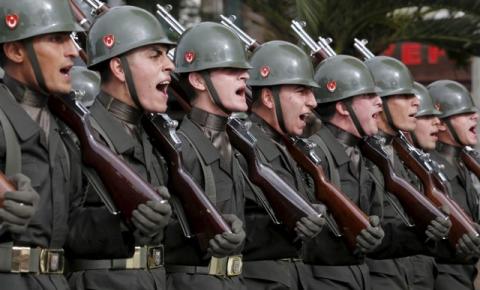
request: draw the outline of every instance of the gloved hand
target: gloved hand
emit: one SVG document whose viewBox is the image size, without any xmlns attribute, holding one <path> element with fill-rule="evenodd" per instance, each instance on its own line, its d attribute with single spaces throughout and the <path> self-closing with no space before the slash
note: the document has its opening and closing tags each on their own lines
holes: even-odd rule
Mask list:
<svg viewBox="0 0 480 290">
<path fill-rule="evenodd" d="M 380 220 L 378 216 L 373 215 L 369 217 L 370 226 L 365 229 L 364 228 L 356 238 L 357 244 L 358 249 L 363 253 L 370 253 L 380 245 L 383 239 L 385 234 L 383 230 L 380 225 Z"/>
<path fill-rule="evenodd" d="M 435 218 L 437 219 L 432 220 L 430 224 L 427 226 L 427 230 L 425 232 L 427 238 L 435 241 L 439 241 L 444 239 L 449 236 L 448 235 L 451 225 L 452 225 L 450 219 L 445 220 L 440 217 Z"/>
<path fill-rule="evenodd" d="M 305 241 L 314 237 L 321 231 L 326 222 L 325 218 L 326 212 L 326 207 L 322 204 L 312 204 L 312 205 L 320 215 L 314 215 L 306 217 L 302 217 L 296 224 L 295 231 L 298 237 L 304 241 Z"/>
<path fill-rule="evenodd" d="M 237 216 L 230 214 L 221 215 L 230 226 L 232 231 L 233 232 L 229 233 L 225 232 L 221 234 L 217 234 L 213 239 L 210 239 L 209 244 L 208 252 L 213 256 L 218 257 L 223 257 L 228 256 L 236 252 L 242 245 L 246 237 L 246 234 L 243 228 L 243 223 Z"/>
<path fill-rule="evenodd" d="M 480 237 L 469 233 L 470 234 L 465 234 L 460 238 L 456 247 L 457 249 L 457 253 L 462 255 L 469 256 L 473 256 L 480 257 Z M 480 225 L 476 223 L 475 222 L 474 227 L 479 234 L 480 232 Z"/>
<path fill-rule="evenodd" d="M 158 234 L 163 232 L 164 227 L 168 224 L 172 213 L 171 207 L 167 200 L 170 196 L 166 187 L 162 186 L 155 189 L 159 192 L 159 194 L 165 199 L 161 201 L 154 201 L 152 200 L 138 206 L 139 207 L 132 212 L 132 218 L 131 220 L 134 225 L 140 232 L 144 236 L 148 237 L 152 237 Z"/>
<path fill-rule="evenodd" d="M 30 178 L 20 173 L 11 177 L 10 179 L 17 189 L 17 191 L 5 192 L 4 198 L 4 207 L 0 209 L 0 220 L 2 225 L 11 232 L 17 234 L 24 232 L 30 220 L 35 213 L 37 209 L 40 197 L 38 193 L 32 188 Z"/>
</svg>

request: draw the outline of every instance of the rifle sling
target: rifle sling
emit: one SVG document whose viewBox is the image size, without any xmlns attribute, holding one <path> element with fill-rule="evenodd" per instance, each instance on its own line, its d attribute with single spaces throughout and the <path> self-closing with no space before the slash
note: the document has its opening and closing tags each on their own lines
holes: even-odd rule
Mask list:
<svg viewBox="0 0 480 290">
<path fill-rule="evenodd" d="M 341 185 L 339 172 L 336 167 L 334 162 L 333 157 L 325 142 L 323 140 L 318 134 L 314 134 L 309 138 L 317 144 L 324 153 L 327 160 L 329 173 L 330 181 L 339 188 L 341 188 Z"/>
<path fill-rule="evenodd" d="M 9 177 L 17 173 L 21 173 L 21 148 L 18 139 L 14 130 L 3 109 L 0 109 L 0 123 L 3 129 L 5 140 L 5 154 L 6 158 L 5 169 L 5 175 Z"/>
</svg>

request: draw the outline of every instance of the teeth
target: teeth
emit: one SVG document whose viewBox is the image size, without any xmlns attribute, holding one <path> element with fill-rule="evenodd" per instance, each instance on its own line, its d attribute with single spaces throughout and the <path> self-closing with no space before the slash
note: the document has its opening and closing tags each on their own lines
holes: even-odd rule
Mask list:
<svg viewBox="0 0 480 290">
<path fill-rule="evenodd" d="M 161 85 L 166 85 L 170 84 L 170 81 L 164 81 L 159 83 Z"/>
</svg>

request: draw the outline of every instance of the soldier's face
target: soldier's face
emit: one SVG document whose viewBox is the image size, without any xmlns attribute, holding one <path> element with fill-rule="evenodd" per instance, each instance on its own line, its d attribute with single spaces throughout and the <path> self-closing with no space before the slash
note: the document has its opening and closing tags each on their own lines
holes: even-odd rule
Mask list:
<svg viewBox="0 0 480 290">
<path fill-rule="evenodd" d="M 216 69 L 211 71 L 210 76 L 212 82 L 218 94 L 223 106 L 228 110 L 232 112 L 244 112 L 248 110 L 248 106 L 246 100 L 246 82 L 249 78 L 248 71 L 244 69 L 224 68 L 222 69 Z"/>
<path fill-rule="evenodd" d="M 476 128 L 478 120 L 478 113 L 469 113 L 465 114 L 457 115 L 450 117 L 450 121 L 454 130 L 455 130 L 457 134 L 459 139 L 463 143 L 460 145 L 471 146 L 476 145 L 477 141 L 477 135 Z M 453 141 L 453 137 L 452 138 Z"/>
<path fill-rule="evenodd" d="M 417 140 L 418 144 L 422 149 L 427 150 L 434 150 L 436 146 L 436 143 L 438 139 L 439 128 L 440 120 L 435 116 L 426 116 L 422 117 L 417 118 L 416 126 L 413 132 Z"/>
<path fill-rule="evenodd" d="M 407 94 L 403 95 L 399 95 L 391 96 L 387 97 L 386 104 L 388 107 L 392 117 L 394 125 L 401 130 L 407 131 L 411 131 L 415 129 L 416 121 L 415 116 L 418 110 L 419 102 L 418 98 L 412 94 Z"/>
<path fill-rule="evenodd" d="M 369 94 L 363 95 L 355 96 L 352 101 L 352 107 L 366 135 L 369 136 L 376 134 L 378 131 L 377 119 L 379 116 L 379 114 L 382 110 L 382 105 L 381 100 L 379 96 L 375 94 Z M 355 134 L 360 137 L 359 131 Z"/>
<path fill-rule="evenodd" d="M 73 59 L 78 56 L 78 52 L 70 38 L 68 33 L 56 33 L 52 34 L 47 34 L 33 38 L 33 46 L 40 66 L 47 90 L 53 94 L 65 94 L 70 92 L 71 88 L 71 81 L 70 70 L 73 65 Z M 27 85 L 39 88 L 38 84 L 34 75 L 33 69 L 30 63 L 27 81 Z"/>
<path fill-rule="evenodd" d="M 279 94 L 285 126 L 287 131 L 286 133 L 293 136 L 298 136 L 302 135 L 308 118 L 312 111 L 317 105 L 312 89 L 309 87 L 298 85 L 282 85 Z"/>
<path fill-rule="evenodd" d="M 127 55 L 127 58 L 139 100 L 142 106 L 146 111 L 153 112 L 165 112 L 167 108 L 167 101 L 168 97 L 167 90 L 171 80 L 170 74 L 174 69 L 174 65 L 167 55 L 168 49 L 165 45 L 153 44 L 136 49 Z"/>
</svg>

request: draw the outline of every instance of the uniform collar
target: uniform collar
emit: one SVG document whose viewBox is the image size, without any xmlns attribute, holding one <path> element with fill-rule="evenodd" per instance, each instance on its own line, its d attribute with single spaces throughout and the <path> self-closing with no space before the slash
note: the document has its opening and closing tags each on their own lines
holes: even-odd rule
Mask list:
<svg viewBox="0 0 480 290">
<path fill-rule="evenodd" d="M 349 146 L 340 142 L 341 141 L 336 138 L 335 133 L 340 133 L 340 130 L 346 132 L 333 125 L 329 126 L 324 126 L 315 134 L 318 134 L 332 154 L 333 157 L 337 165 L 340 166 L 343 164 L 348 163 L 350 159 L 347 154 L 343 145 Z"/>
<path fill-rule="evenodd" d="M 127 123 L 135 125 L 139 125 L 142 115 L 143 117 L 142 111 L 134 107 L 122 102 L 103 91 L 98 97 L 99 102 L 104 106 L 106 110 L 119 119 Z"/>
<path fill-rule="evenodd" d="M 213 114 L 203 110 L 196 107 L 193 107 L 190 113 L 190 119 L 199 126 L 217 131 L 225 131 L 226 125 L 228 121 L 228 117 Z"/>
<path fill-rule="evenodd" d="M 457 161 L 458 156 L 459 156 L 462 149 L 463 148 L 451 145 L 441 142 L 437 142 L 436 151 L 440 153 L 450 164 L 454 165 Z"/>
<path fill-rule="evenodd" d="M 269 124 L 263 119 L 255 113 L 250 114 L 250 119 L 253 123 L 257 124 L 260 129 L 270 138 L 277 142 L 283 143 L 281 135 Z"/>
<path fill-rule="evenodd" d="M 14 79 L 7 75 L 5 75 L 3 81 L 10 90 L 18 102 L 25 105 L 40 108 L 47 106 L 46 105 L 49 97 L 39 92 L 34 91 L 23 84 Z"/>
<path fill-rule="evenodd" d="M 220 155 L 218 151 L 212 144 L 208 138 L 205 135 L 199 126 L 192 121 L 189 116 L 186 115 L 183 120 L 179 127 L 179 131 L 183 132 L 189 139 L 195 142 L 195 147 L 199 152 L 205 163 L 208 165 L 214 162 L 219 159 L 220 159 Z"/>
<path fill-rule="evenodd" d="M 325 125 L 327 126 L 338 141 L 344 145 L 350 147 L 358 145 L 361 139 L 354 135 L 330 123 L 326 123 Z"/>
</svg>

